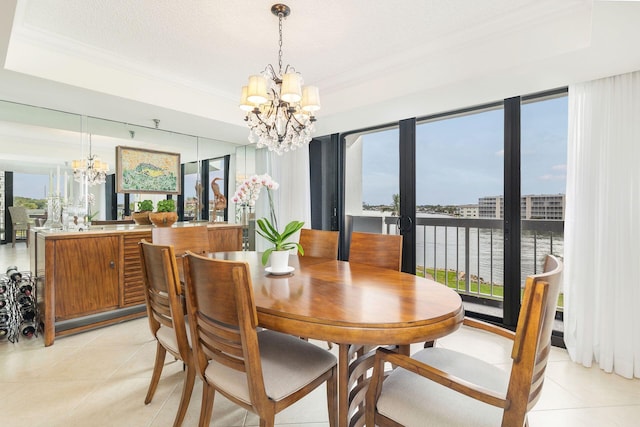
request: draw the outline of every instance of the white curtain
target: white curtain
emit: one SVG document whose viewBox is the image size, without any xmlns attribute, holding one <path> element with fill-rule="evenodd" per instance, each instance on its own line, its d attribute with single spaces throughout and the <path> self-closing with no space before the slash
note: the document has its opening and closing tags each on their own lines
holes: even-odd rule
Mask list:
<svg viewBox="0 0 640 427">
<path fill-rule="evenodd" d="M 273 192 L 276 215 L 280 232 L 291 220 L 305 221 L 305 228 L 311 228 L 310 187 L 309 153 L 308 144 L 295 150 L 285 153 L 280 156 L 265 149 L 257 150 L 256 157 L 256 170 L 258 174 L 268 173 L 279 185 L 279 189 Z M 269 215 L 268 198 L 265 190 L 260 195 L 256 209 L 256 218 Z M 269 247 L 261 236 L 256 236 L 256 250 L 262 251 Z"/>
<path fill-rule="evenodd" d="M 571 359 L 588 367 L 595 361 L 605 372 L 614 372 L 627 378 L 640 377 L 640 276 L 637 271 L 640 264 L 640 145 L 640 71 L 570 86 L 569 91 L 569 126 L 565 236 L 565 270 L 564 277 L 565 307 L 564 328 L 565 341 Z"/>
</svg>

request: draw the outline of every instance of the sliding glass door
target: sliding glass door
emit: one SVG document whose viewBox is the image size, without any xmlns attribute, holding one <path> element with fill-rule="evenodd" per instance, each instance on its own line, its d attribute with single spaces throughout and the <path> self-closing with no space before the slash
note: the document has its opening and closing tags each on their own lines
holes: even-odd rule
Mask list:
<svg viewBox="0 0 640 427">
<path fill-rule="evenodd" d="M 345 226 L 347 232 L 343 233 L 348 242 L 351 231 L 378 233 L 399 233 L 396 224 L 399 213 L 399 133 L 396 127 L 369 132 L 350 135 L 345 138 L 346 165 L 345 170 Z"/>
<path fill-rule="evenodd" d="M 503 223 L 502 218 L 504 179 L 504 113 L 501 105 L 467 111 L 421 121 L 416 125 L 416 161 L 418 165 L 416 176 L 416 249 L 417 274 L 427 275 L 467 296 L 466 305 L 481 303 L 497 317 L 501 317 L 500 303 L 504 293 Z"/>
<path fill-rule="evenodd" d="M 463 297 L 466 310 L 509 325 L 515 325 L 520 307 L 521 292 L 526 276 L 537 272 L 545 255 L 551 253 L 562 256 L 566 151 L 567 109 L 566 90 L 541 95 L 511 98 L 501 102 L 424 118 L 399 121 L 397 125 L 343 135 L 344 177 L 344 236 L 347 241 L 351 231 L 403 234 L 405 244 L 403 251 L 403 271 L 432 277 L 439 282 L 456 289 Z"/>
</svg>

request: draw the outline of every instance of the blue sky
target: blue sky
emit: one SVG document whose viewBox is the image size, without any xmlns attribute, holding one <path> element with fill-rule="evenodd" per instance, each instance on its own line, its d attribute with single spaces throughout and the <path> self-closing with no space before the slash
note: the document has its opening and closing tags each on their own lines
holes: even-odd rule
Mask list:
<svg viewBox="0 0 640 427">
<path fill-rule="evenodd" d="M 416 139 L 416 194 L 417 204 L 476 204 L 479 197 L 501 195 L 503 191 L 503 110 L 501 109 L 418 125 Z M 522 134 L 521 157 L 522 194 L 556 194 L 565 192 L 567 121 L 567 96 L 523 105 L 521 117 Z M 363 136 L 363 201 L 370 204 L 391 204 L 393 194 L 398 193 L 398 129 L 392 129 Z"/>
<path fill-rule="evenodd" d="M 36 199 L 42 199 L 46 198 L 45 192 L 49 185 L 49 175 L 39 175 L 15 173 L 14 176 L 14 196 L 26 197 Z M 56 186 L 54 178 L 54 188 Z"/>
</svg>

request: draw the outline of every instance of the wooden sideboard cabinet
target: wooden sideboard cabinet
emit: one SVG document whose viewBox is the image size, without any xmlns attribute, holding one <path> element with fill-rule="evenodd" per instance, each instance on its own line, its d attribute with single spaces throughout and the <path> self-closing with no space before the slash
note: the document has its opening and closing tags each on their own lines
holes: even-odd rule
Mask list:
<svg viewBox="0 0 640 427">
<path fill-rule="evenodd" d="M 114 226 L 109 225 L 81 232 L 69 232 L 31 229 L 32 248 L 30 246 L 31 271 L 35 273 L 40 288 L 39 295 L 44 296 L 39 303 L 44 330 L 45 346 L 52 345 L 56 336 L 62 336 L 146 315 L 144 289 L 138 243 L 142 238 L 151 241 L 151 226 L 122 225 Z M 222 224 L 209 224 L 207 230 L 211 252 L 242 250 L 242 227 L 238 225 Z M 177 226 L 190 226 L 188 223 Z"/>
</svg>

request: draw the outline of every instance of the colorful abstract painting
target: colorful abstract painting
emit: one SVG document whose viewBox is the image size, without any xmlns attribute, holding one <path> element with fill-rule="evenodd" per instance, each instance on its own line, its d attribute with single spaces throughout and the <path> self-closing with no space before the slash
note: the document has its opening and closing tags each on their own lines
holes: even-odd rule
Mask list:
<svg viewBox="0 0 640 427">
<path fill-rule="evenodd" d="M 180 194 L 180 154 L 119 146 L 116 149 L 116 192 L 121 193 L 147 193 Z"/>
</svg>

